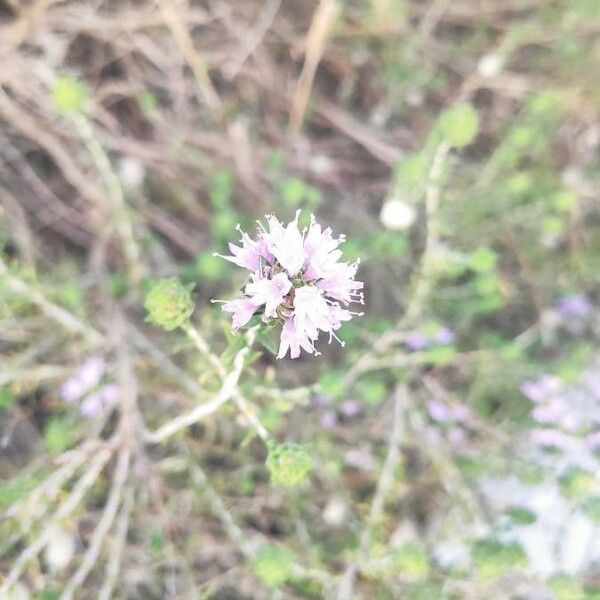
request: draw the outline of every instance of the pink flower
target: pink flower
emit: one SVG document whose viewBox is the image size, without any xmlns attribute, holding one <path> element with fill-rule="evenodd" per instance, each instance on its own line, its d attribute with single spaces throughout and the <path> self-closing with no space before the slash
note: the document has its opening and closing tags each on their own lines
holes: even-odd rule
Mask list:
<svg viewBox="0 0 600 600">
<path fill-rule="evenodd" d="M 292 284 L 285 273 L 280 273 L 269 279 L 264 278 L 258 279 L 245 286 L 245 292 L 255 306 L 258 307 L 265 304 L 265 308 L 264 317 L 275 317 L 277 307 L 281 304 L 293 285 Z"/>
<path fill-rule="evenodd" d="M 289 350 L 292 359 L 299 357 L 301 348 L 310 354 L 314 352 L 314 346 L 305 331 L 296 328 L 294 320 L 290 318 L 284 321 L 280 341 L 280 345 L 277 358 L 283 358 Z"/>
<path fill-rule="evenodd" d="M 283 358 L 289 350 L 291 358 L 298 358 L 302 349 L 311 354 L 318 354 L 314 345 L 321 331 L 329 334 L 330 340 L 337 337 L 334 332 L 346 321 L 358 314 L 345 308 L 352 302 L 363 303 L 363 283 L 355 279 L 359 261 L 349 263 L 340 261 L 342 254 L 338 247 L 344 240 L 344 235 L 334 238 L 330 227 L 323 230 L 312 215 L 309 228 L 302 231 L 298 228 L 299 210 L 292 221 L 285 225 L 272 215 L 266 217 L 266 226 L 259 224 L 257 239 L 253 239 L 242 232 L 241 246 L 229 245 L 232 255 L 222 257 L 252 271 L 249 283 L 245 286 L 242 297 L 223 304 L 222 310 L 232 313 L 233 329 L 238 329 L 247 323 L 254 314 L 261 313 L 263 322 L 282 326 L 278 358 Z"/>
<path fill-rule="evenodd" d="M 234 330 L 237 330 L 247 323 L 256 311 L 258 307 L 253 301 L 247 298 L 242 298 L 223 303 L 222 311 L 232 313 L 232 325 Z"/>
<path fill-rule="evenodd" d="M 298 220 L 300 211 L 297 211 L 295 218 L 284 228 L 280 222 L 273 216 L 266 217 L 270 227 L 270 232 L 263 232 L 263 238 L 269 251 L 290 276 L 296 275 L 304 265 L 305 255 L 302 235 L 298 229 Z"/>
<path fill-rule="evenodd" d="M 294 299 L 294 320 L 296 327 L 305 331 L 312 340 L 318 338 L 318 330 L 328 331 L 332 331 L 331 312 L 331 308 L 321 291 L 313 286 L 307 285 L 296 289 Z"/>
<path fill-rule="evenodd" d="M 227 256 L 215 253 L 215 256 L 218 256 L 248 270 L 255 271 L 260 268 L 261 257 L 263 257 L 264 249 L 261 244 L 253 240 L 246 233 L 241 232 L 242 237 L 241 240 L 242 246 L 237 246 L 231 243 L 227 244 L 232 254 Z M 238 230 L 240 230 L 238 224 Z"/>
</svg>

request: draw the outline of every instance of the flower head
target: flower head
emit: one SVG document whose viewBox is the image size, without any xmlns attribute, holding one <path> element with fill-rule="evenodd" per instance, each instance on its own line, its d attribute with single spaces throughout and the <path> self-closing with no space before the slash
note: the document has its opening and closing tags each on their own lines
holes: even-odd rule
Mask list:
<svg viewBox="0 0 600 600">
<path fill-rule="evenodd" d="M 261 314 L 264 323 L 281 325 L 280 346 L 277 358 L 283 358 L 289 351 L 291 358 L 297 358 L 303 350 L 310 354 L 318 354 L 314 345 L 321 331 L 328 333 L 330 342 L 336 336 L 335 331 L 357 314 L 346 307 L 352 302 L 363 303 L 363 283 L 355 279 L 359 261 L 351 263 L 341 261 L 342 253 L 338 248 L 345 236 L 334 237 L 330 228 L 323 229 L 311 215 L 310 227 L 301 231 L 298 226 L 299 210 L 294 219 L 285 225 L 272 215 L 266 216 L 266 226 L 260 223 L 256 239 L 241 231 L 241 246 L 230 244 L 231 255 L 221 257 L 251 271 L 249 281 L 244 287 L 242 297 L 223 303 L 222 311 L 232 313 L 233 328 L 238 329 L 247 323 L 254 314 Z"/>
<path fill-rule="evenodd" d="M 173 330 L 183 325 L 188 321 L 194 310 L 194 305 L 191 293 L 192 286 L 184 286 L 176 277 L 153 282 L 146 296 L 144 305 L 148 314 L 147 321 L 163 327 L 167 331 Z"/>
<path fill-rule="evenodd" d="M 71 403 L 78 401 L 88 392 L 97 385 L 106 371 L 107 367 L 106 363 L 103 357 L 97 355 L 93 355 L 86 358 L 78 368 L 74 375 L 68 379 L 61 385 L 60 394 L 65 401 Z"/>
</svg>

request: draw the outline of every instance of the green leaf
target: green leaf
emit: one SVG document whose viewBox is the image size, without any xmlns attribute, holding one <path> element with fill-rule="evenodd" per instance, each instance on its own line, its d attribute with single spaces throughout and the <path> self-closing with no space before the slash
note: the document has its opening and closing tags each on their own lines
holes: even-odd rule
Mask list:
<svg viewBox="0 0 600 600">
<path fill-rule="evenodd" d="M 259 329 L 256 335 L 256 341 L 272 354 L 276 355 L 278 351 L 281 332 L 281 328 L 274 326 L 268 327 L 266 326 Z"/>
<path fill-rule="evenodd" d="M 330 396 L 333 398 L 339 398 L 342 394 L 344 390 L 342 384 L 343 374 L 337 371 L 329 370 L 322 374 L 318 382 L 318 387 L 322 393 Z"/>
<path fill-rule="evenodd" d="M 423 548 L 418 544 L 414 542 L 410 542 L 403 545 L 394 555 L 394 564 L 395 568 L 398 572 L 415 580 L 424 579 L 427 575 L 429 567 L 427 556 Z"/>
<path fill-rule="evenodd" d="M 600 496 L 594 496 L 589 498 L 584 502 L 582 507 L 584 511 L 594 523 L 600 523 Z"/>
<path fill-rule="evenodd" d="M 233 186 L 233 176 L 229 171 L 223 170 L 219 170 L 215 175 L 211 183 L 209 196 L 213 208 L 222 211 L 229 209 Z"/>
<path fill-rule="evenodd" d="M 165 548 L 166 544 L 166 540 L 162 533 L 157 530 L 153 530 L 150 535 L 149 546 L 151 551 L 155 553 L 159 553 Z"/>
<path fill-rule="evenodd" d="M 593 490 L 595 483 L 595 477 L 591 474 L 579 468 L 571 468 L 569 471 L 559 478 L 559 486 L 564 496 L 570 499 L 578 499 L 588 494 Z"/>
<path fill-rule="evenodd" d="M 527 562 L 527 557 L 521 546 L 517 543 L 504 544 L 494 539 L 484 539 L 476 541 L 473 547 L 473 559 L 478 572 L 484 579 L 491 580 L 496 579 L 502 575 L 507 571 L 512 569 L 526 566 Z"/>
<path fill-rule="evenodd" d="M 239 215 L 233 211 L 229 210 L 224 210 L 214 215 L 211 220 L 211 230 L 213 237 L 217 240 L 221 241 L 229 240 L 235 232 L 236 227 L 239 220 Z"/>
<path fill-rule="evenodd" d="M 44 438 L 47 447 L 50 453 L 55 454 L 59 454 L 63 452 L 73 445 L 75 439 L 73 427 L 74 423 L 72 417 L 53 417 L 49 422 L 45 429 Z"/>
<path fill-rule="evenodd" d="M 36 487 L 36 482 L 32 479 L 21 478 L 6 483 L 0 484 L 0 508 L 5 508 L 13 504 L 27 495 L 30 491 Z"/>
<path fill-rule="evenodd" d="M 456 354 L 456 349 L 451 346 L 436 346 L 423 353 L 425 362 L 427 362 L 436 365 L 442 365 L 446 364 L 452 360 Z"/>
<path fill-rule="evenodd" d="M 14 402 L 14 398 L 11 390 L 7 387 L 2 387 L 0 390 L 0 410 L 6 410 L 10 409 Z"/>
<path fill-rule="evenodd" d="M 224 277 L 228 269 L 227 262 L 216 256 L 215 256 L 209 251 L 199 253 L 195 262 L 195 273 L 197 277 L 210 281 L 216 281 Z"/>
<path fill-rule="evenodd" d="M 470 255 L 468 262 L 470 268 L 478 273 L 490 273 L 495 267 L 497 260 L 497 256 L 495 252 L 488 247 L 480 247 Z"/>
<path fill-rule="evenodd" d="M 528 525 L 534 523 L 537 519 L 536 515 L 531 511 L 522 507 L 515 506 L 507 509 L 506 513 L 511 519 L 515 524 L 522 525 Z"/>
</svg>

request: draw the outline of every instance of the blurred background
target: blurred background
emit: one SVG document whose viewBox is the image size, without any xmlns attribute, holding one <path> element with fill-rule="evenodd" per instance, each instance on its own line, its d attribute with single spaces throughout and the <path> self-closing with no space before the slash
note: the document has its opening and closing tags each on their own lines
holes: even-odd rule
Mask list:
<svg viewBox="0 0 600 600">
<path fill-rule="evenodd" d="M 0 0 L 0 598 L 212 598 L 216 599 L 313 598 L 570 600 L 600 598 L 600 289 L 600 2 L 596 0 L 158 0 Z M 219 385 L 209 364 L 181 334 L 162 332 L 144 322 L 143 294 L 152 278 L 175 277 L 194 286 L 195 326 L 225 363 L 236 349 L 227 320 L 211 299 L 235 297 L 245 280 L 241 270 L 212 255 L 238 239 L 236 223 L 252 233 L 256 220 L 271 212 L 288 221 L 299 208 L 304 225 L 312 214 L 346 238 L 344 257 L 361 260 L 358 278 L 365 281 L 365 313 L 339 330 L 346 347 L 320 342 L 321 356 L 277 361 L 265 348 L 239 382 L 261 424 L 278 440 L 306 445 L 314 463 L 309 478 L 295 490 L 277 490 L 269 484 L 264 443 L 250 433 L 244 417 L 230 406 L 161 445 L 146 445 L 136 435 L 137 428 L 153 429 L 213 396 Z M 129 433 L 126 451 L 111 445 L 117 427 Z"/>
</svg>

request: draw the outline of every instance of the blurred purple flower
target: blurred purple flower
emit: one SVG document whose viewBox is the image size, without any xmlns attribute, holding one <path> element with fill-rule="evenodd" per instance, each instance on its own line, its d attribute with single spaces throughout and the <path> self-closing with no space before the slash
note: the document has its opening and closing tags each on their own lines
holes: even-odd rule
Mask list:
<svg viewBox="0 0 600 600">
<path fill-rule="evenodd" d="M 451 345 L 454 341 L 455 337 L 453 332 L 447 327 L 443 326 L 437 330 L 434 336 L 434 341 L 439 344 L 444 345 Z"/>
<path fill-rule="evenodd" d="M 450 410 L 452 419 L 457 422 L 463 422 L 470 418 L 471 414 L 469 407 L 461 404 L 453 405 Z"/>
<path fill-rule="evenodd" d="M 356 416 L 362 412 L 362 405 L 359 401 L 355 400 L 346 400 L 341 404 L 340 409 L 341 413 L 347 418 L 351 418 Z"/>
<path fill-rule="evenodd" d="M 98 393 L 93 393 L 85 398 L 81 403 L 80 408 L 80 414 L 87 418 L 91 418 L 99 416 L 103 412 L 103 408 L 102 401 Z"/>
<path fill-rule="evenodd" d="M 588 297 L 582 293 L 567 296 L 559 300 L 556 304 L 557 311 L 564 319 L 575 318 L 584 318 L 590 315 L 593 309 L 593 307 Z"/>
<path fill-rule="evenodd" d="M 521 392 L 530 400 L 537 403 L 548 399 L 553 394 L 559 392 L 562 386 L 561 380 L 552 375 L 544 374 L 536 380 L 530 380 L 523 382 L 520 388 Z"/>
<path fill-rule="evenodd" d="M 534 445 L 546 448 L 554 448 L 565 452 L 572 451 L 577 451 L 577 442 L 570 436 L 562 432 L 552 429 L 536 429 L 531 431 L 531 440 Z"/>
<path fill-rule="evenodd" d="M 594 397 L 600 401 L 600 373 L 595 372 L 587 375 L 584 380 L 585 386 L 588 392 Z"/>
<path fill-rule="evenodd" d="M 538 421 L 539 423 L 550 424 L 557 424 L 566 416 L 566 407 L 563 401 L 559 399 L 556 399 L 547 404 L 535 406 L 531 413 L 534 420 Z"/>
<path fill-rule="evenodd" d="M 461 427 L 454 427 L 449 431 L 448 438 L 451 444 L 455 449 L 459 449 L 464 447 L 467 440 L 466 431 Z"/>
<path fill-rule="evenodd" d="M 426 408 L 429 415 L 432 420 L 442 423 L 450 420 L 450 413 L 448 409 L 445 404 L 436 399 L 432 399 L 427 402 Z"/>
<path fill-rule="evenodd" d="M 331 429 L 337 425 L 338 421 L 337 414 L 333 410 L 328 410 L 323 413 L 320 419 L 320 424 L 323 429 Z"/>
<path fill-rule="evenodd" d="M 600 431 L 597 431 L 587 436 L 585 442 L 588 449 L 593 452 L 600 450 Z"/>
<path fill-rule="evenodd" d="M 110 410 L 118 401 L 120 393 L 118 386 L 114 384 L 108 384 L 86 397 L 81 403 L 80 408 L 80 412 L 82 416 L 90 418 L 96 417 Z"/>
<path fill-rule="evenodd" d="M 415 330 L 406 334 L 405 340 L 405 344 L 409 350 L 416 351 L 423 350 L 429 346 L 429 340 L 421 331 Z"/>
<path fill-rule="evenodd" d="M 103 357 L 96 355 L 92 355 L 84 360 L 84 361 L 77 369 L 73 376 L 64 382 L 60 388 L 60 394 L 65 401 L 71 403 L 77 401 L 90 390 L 97 385 L 104 374 L 106 370 L 106 363 Z"/>
<path fill-rule="evenodd" d="M 351 449 L 345 452 L 344 457 L 346 464 L 363 471 L 375 471 L 377 467 L 377 464 L 371 450 L 370 446 L 364 444 L 360 447 Z"/>
<path fill-rule="evenodd" d="M 311 396 L 311 406 L 314 408 L 323 408 L 331 404 L 331 397 L 326 394 L 316 393 Z"/>
</svg>

